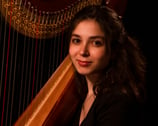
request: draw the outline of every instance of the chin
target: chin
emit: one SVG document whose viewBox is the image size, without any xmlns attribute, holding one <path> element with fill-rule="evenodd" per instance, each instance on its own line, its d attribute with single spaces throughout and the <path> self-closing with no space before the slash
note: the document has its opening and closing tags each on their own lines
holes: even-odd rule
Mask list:
<svg viewBox="0 0 158 126">
<path fill-rule="evenodd" d="M 92 73 L 88 71 L 85 71 L 77 70 L 78 73 L 82 75 L 87 75 Z"/>
<path fill-rule="evenodd" d="M 77 66 L 75 67 L 78 73 L 82 75 L 87 75 L 92 73 L 92 69 L 85 67 L 81 67 Z"/>
</svg>

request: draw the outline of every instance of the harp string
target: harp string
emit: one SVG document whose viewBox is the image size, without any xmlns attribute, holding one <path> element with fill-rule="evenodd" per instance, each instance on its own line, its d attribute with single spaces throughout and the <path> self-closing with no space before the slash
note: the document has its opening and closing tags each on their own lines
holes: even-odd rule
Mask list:
<svg viewBox="0 0 158 126">
<path fill-rule="evenodd" d="M 3 126 L 3 124 L 4 118 L 3 120 L 4 116 L 4 113 L 6 100 L 6 96 L 7 84 L 7 80 L 8 74 L 7 76 L 8 72 L 8 68 L 9 60 L 9 55 L 10 51 L 9 53 L 10 44 L 11 30 L 11 22 L 12 18 L 11 20 L 12 16 L 12 5 L 11 3 L 10 15 L 9 20 L 10 18 L 9 23 L 9 29 L 8 42 L 7 51 L 6 64 L 5 73 L 4 88 L 3 98 L 2 113 L 1 122 L 1 126 Z M 12 1 L 11 2 L 12 4 Z"/>
<path fill-rule="evenodd" d="M 33 71 L 32 73 L 33 65 L 33 58 L 34 52 L 33 54 L 34 50 L 34 39 L 30 37 L 26 38 L 28 37 L 26 36 L 23 37 L 28 39 L 26 39 L 27 41 L 26 40 L 27 44 L 27 53 L 26 57 L 27 55 L 26 64 L 26 70 L 25 68 L 26 72 L 25 79 L 24 83 L 25 82 L 24 92 L 23 96 L 24 94 L 23 100 L 24 100 L 23 104 L 23 108 L 22 111 L 24 111 L 29 103 L 30 103 L 31 91 L 32 93 L 31 88 L 32 75 Z M 26 1 L 27 0 L 25 0 L 24 4 L 23 11 L 25 11 Z M 34 13 L 35 10 L 34 9 L 31 13 L 31 15 L 34 15 L 35 11 Z M 34 20 L 36 20 L 32 17 L 34 16 L 32 16 L 29 21 Z M 28 31 L 29 33 L 28 32 L 29 36 L 31 33 L 32 32 Z M 28 8 L 27 15 L 28 15 L 29 10 Z M 31 24 L 30 23 L 30 28 L 32 28 Z M 27 31 L 26 29 L 25 34 Z"/>
<path fill-rule="evenodd" d="M 9 80 L 8 83 L 8 90 L 7 88 L 8 95 L 6 105 L 7 103 L 6 114 L 6 118 L 5 125 L 10 126 L 11 126 L 11 124 L 12 118 L 9 117 L 12 117 L 13 103 L 14 99 L 13 101 L 14 98 L 15 84 L 13 81 L 15 79 L 12 79 L 12 72 L 14 72 L 13 67 L 14 63 L 12 63 L 16 60 L 13 60 L 17 58 L 13 58 L 17 56 L 15 55 L 14 57 L 14 53 L 17 48 L 17 44 L 14 43 L 15 38 L 16 40 L 15 36 L 15 32 L 16 32 L 13 28 L 12 30 L 11 28 L 12 32 L 10 47 L 11 48 L 10 51 L 11 49 L 10 56 L 10 62 L 9 66 L 10 66 L 8 70 L 9 75 L 7 76 L 9 77 L 8 80 Z M 15 21 L 14 19 L 13 25 L 15 26 Z M 14 16 L 11 17 L 14 18 Z"/>
<path fill-rule="evenodd" d="M 38 86 L 42 84 L 39 83 L 41 82 L 39 76 L 40 72 L 41 74 L 40 69 L 40 58 L 41 60 L 40 53 L 41 49 L 42 51 L 41 44 L 42 40 L 40 39 L 39 38 L 38 47 L 39 48 L 38 51 L 37 56 L 38 54 L 37 59 L 37 73 L 35 79 L 36 77 L 35 88 L 35 94 L 37 94 L 38 90 Z M 42 72 L 43 72 L 43 71 L 42 70 Z"/>
<path fill-rule="evenodd" d="M 4 65 L 5 61 L 4 63 L 5 58 L 5 54 L 6 46 L 7 46 L 5 40 L 6 42 L 6 38 L 7 26 L 7 22 L 4 21 L 1 13 L 1 22 L 2 20 L 1 27 L 1 31 L 3 27 L 4 29 L 4 33 L 3 37 L 2 35 L 0 39 L 4 38 L 3 39 L 1 42 L 3 41 L 4 42 L 0 44 L 4 44 L 0 47 L 4 47 L 1 49 L 2 54 L 2 58 L 0 59 L 2 59 L 1 70 L 1 77 L 0 90 L 0 98 L 1 98 L 4 96 L 2 95 L 3 91 L 2 93 L 3 85 L 2 87 L 3 79 L 3 75 L 4 69 Z M 8 9 L 6 9 L 5 18 L 7 15 Z M 4 22 L 4 27 L 2 26 L 3 24 Z M 1 4 L 2 6 L 2 3 Z"/>
<path fill-rule="evenodd" d="M 38 35 L 37 33 L 36 35 L 35 46 L 35 50 L 34 63 L 33 76 L 32 89 L 32 91 L 31 102 L 34 97 L 34 90 L 35 80 L 35 76 L 36 72 L 35 74 L 36 69 L 36 65 L 37 53 L 38 39 L 37 40 L 38 36 Z M 38 32 L 39 26 L 41 14 L 40 12 L 39 17 L 37 17 L 38 22 L 36 26 L 37 27 L 36 30 L 37 28 L 37 32 L 38 34 L 39 30 Z"/>
<path fill-rule="evenodd" d="M 36 86 L 36 93 L 38 92 L 38 88 L 39 90 L 43 85 L 42 86 L 42 81 L 43 73 L 45 73 L 43 69 L 44 63 L 45 49 L 45 45 L 46 41 L 44 38 L 42 41 L 41 35 L 39 41 L 39 45 L 38 60 L 38 66 L 37 73 L 37 77 L 36 81 L 37 79 Z M 42 26 L 45 22 L 45 16 L 44 16 L 41 18 Z M 45 14 L 44 10 L 43 13 L 42 11 L 43 15 L 45 15 Z"/>
<path fill-rule="evenodd" d="M 35 77 L 36 62 L 36 56 L 37 52 L 38 40 L 33 38 L 31 38 L 32 49 L 31 50 L 31 62 L 30 60 L 31 64 L 31 68 L 29 72 L 29 88 L 27 94 L 28 94 L 27 99 L 28 97 L 27 102 L 27 106 L 33 98 L 34 83 Z M 35 16 L 33 20 L 34 20 L 34 22 L 38 21 L 38 19 L 39 19 L 37 15 L 37 9 L 35 9 Z M 38 22 L 37 23 L 37 24 L 34 25 L 35 30 L 36 28 L 36 34 L 38 32 Z M 36 37 L 37 39 L 37 34 Z"/>
<path fill-rule="evenodd" d="M 13 74 L 14 72 L 12 82 L 13 86 L 12 93 L 11 101 L 12 99 L 11 103 L 11 107 L 10 118 L 10 126 L 13 124 L 11 123 L 13 119 L 12 117 L 14 116 L 13 111 L 15 109 L 13 109 L 15 101 L 14 99 L 15 93 L 15 89 L 16 85 L 15 81 L 16 75 L 16 71 L 17 63 L 16 65 L 17 60 L 17 56 L 18 42 L 18 32 L 16 32 L 16 43 L 13 44 L 17 45 L 15 47 L 15 55 L 14 60 L 15 58 L 14 63 L 14 67 Z"/>
<path fill-rule="evenodd" d="M 44 42 L 41 42 L 41 45 L 42 45 L 41 49 L 40 49 L 40 54 L 39 55 L 42 55 L 42 57 L 39 63 L 40 64 L 40 68 L 42 68 L 40 69 L 41 71 L 40 72 L 39 78 L 40 78 L 40 84 L 39 84 L 39 88 L 38 89 L 41 89 L 43 85 L 43 81 L 42 81 L 43 75 L 45 72 L 44 72 L 44 61 L 45 61 L 44 58 L 45 57 L 45 43 L 46 43 L 44 39 Z M 38 85 L 38 82 L 37 85 Z M 43 48 L 42 48 L 43 47 Z"/>
<path fill-rule="evenodd" d="M 38 64 L 39 67 L 37 72 L 37 74 L 38 72 L 37 77 L 36 81 L 37 80 L 36 92 L 38 92 L 38 88 L 39 89 L 43 86 L 42 83 L 42 79 L 44 72 L 45 74 L 43 67 L 44 69 L 44 62 L 45 50 L 45 46 L 46 40 L 41 38 L 40 36 L 39 52 L 39 55 L 38 58 L 39 56 L 38 60 L 39 58 L 38 62 L 39 66 Z M 43 26 L 45 20 L 45 16 L 43 16 L 43 17 L 41 20 Z M 45 12 L 41 12 L 44 14 L 42 15 L 45 15 Z M 40 68 L 42 69 L 39 69 Z"/>
<path fill-rule="evenodd" d="M 53 56 L 52 62 L 53 60 L 52 66 L 54 66 L 53 69 L 54 72 L 55 70 L 55 69 L 57 66 L 57 62 L 56 55 L 59 53 L 56 53 L 55 49 L 56 50 L 58 48 L 57 44 L 58 46 L 57 35 L 55 35 L 53 43 L 53 50 L 55 51 L 55 53 L 54 52 L 53 54 L 52 58 Z M 56 47 L 57 47 L 57 48 L 56 49 Z"/>
<path fill-rule="evenodd" d="M 54 47 L 53 44 L 55 43 L 53 39 L 51 39 L 50 42 L 50 54 L 48 64 L 49 62 L 48 67 L 49 65 L 48 70 L 48 79 L 52 72 L 53 68 L 52 62 L 55 60 L 51 59 L 55 56 L 51 56 L 54 54 L 52 53 L 54 49 L 52 48 Z"/>
<path fill-rule="evenodd" d="M 26 80 L 28 73 L 27 75 L 29 67 L 28 66 L 29 47 L 28 44 L 29 44 L 29 40 L 28 42 L 26 36 L 24 36 L 23 41 L 22 41 L 18 44 L 22 44 L 23 45 L 23 49 L 22 54 L 23 54 L 22 63 L 21 75 L 20 86 L 19 91 L 20 89 L 19 95 L 20 93 L 19 98 L 18 113 L 18 118 L 23 111 L 24 111 L 25 107 L 26 89 L 27 90 L 26 86 L 27 84 L 27 80 L 26 82 L 27 78 Z M 20 11 L 21 7 L 22 0 L 20 0 L 20 3 L 18 7 L 18 8 Z M 18 26 L 19 26 L 22 24 L 18 23 L 19 24 Z M 17 39 L 16 43 L 18 42 L 18 39 Z M 17 33 L 17 38 L 18 38 L 18 35 Z M 18 27 L 18 28 L 17 30 L 20 28 Z M 26 59 L 27 56 L 27 61 Z M 24 32 L 26 32 L 25 30 Z M 25 9 L 25 6 L 24 7 Z"/>
<path fill-rule="evenodd" d="M 61 47 L 60 45 L 61 49 L 60 47 L 61 52 L 60 53 L 60 62 L 61 62 L 63 58 L 62 55 L 63 51 L 63 47 L 64 35 L 64 27 L 65 19 L 65 15 L 66 11 L 65 14 L 63 9 L 62 12 L 61 19 L 63 19 L 63 26 L 61 34 Z"/>
<path fill-rule="evenodd" d="M 19 90 L 20 88 L 20 93 L 18 94 L 22 94 L 19 96 L 19 103 L 18 112 L 18 116 L 20 116 L 21 112 L 21 108 L 23 107 L 20 107 L 24 105 L 21 105 L 23 103 L 24 104 L 24 101 L 22 100 L 26 100 L 22 98 L 23 94 L 22 96 L 23 92 L 26 92 L 24 91 L 26 90 L 22 91 L 24 90 L 22 89 L 26 89 L 25 84 L 24 78 L 25 79 L 24 75 L 28 75 L 26 74 L 25 73 L 25 63 L 26 49 L 27 46 L 26 45 L 27 41 L 26 43 L 26 37 L 24 37 L 24 46 L 25 48 L 23 50 L 22 55 L 23 53 L 22 63 L 21 76 L 22 74 L 20 83 L 20 87 Z M 18 38 L 16 41 L 16 42 L 18 46 L 18 41 L 19 43 Z M 18 37 L 18 31 L 17 33 L 17 39 Z"/>
</svg>

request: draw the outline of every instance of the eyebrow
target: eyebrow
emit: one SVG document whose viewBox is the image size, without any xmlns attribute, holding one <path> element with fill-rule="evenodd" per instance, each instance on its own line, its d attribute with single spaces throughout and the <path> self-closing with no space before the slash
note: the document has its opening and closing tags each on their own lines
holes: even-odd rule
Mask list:
<svg viewBox="0 0 158 126">
<path fill-rule="evenodd" d="M 72 34 L 71 36 L 80 37 L 80 36 L 76 34 Z"/>
<path fill-rule="evenodd" d="M 99 38 L 104 40 L 106 38 L 103 36 L 91 36 L 90 39 L 95 39 Z"/>
<path fill-rule="evenodd" d="M 102 38 L 101 39 L 105 40 L 105 37 L 103 36 L 97 35 L 95 36 L 90 36 L 90 39 Z M 70 36 L 81 37 L 77 34 L 73 34 Z"/>
</svg>

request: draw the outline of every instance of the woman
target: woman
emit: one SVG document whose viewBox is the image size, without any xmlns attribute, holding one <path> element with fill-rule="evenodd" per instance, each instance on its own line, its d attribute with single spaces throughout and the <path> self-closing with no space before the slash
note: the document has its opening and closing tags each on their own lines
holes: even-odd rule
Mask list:
<svg viewBox="0 0 158 126">
<path fill-rule="evenodd" d="M 141 110 L 145 96 L 144 84 L 145 76 L 145 61 L 138 46 L 137 41 L 130 37 L 126 32 L 120 18 L 115 11 L 105 6 L 88 6 L 83 9 L 77 13 L 71 23 L 69 30 L 69 54 L 71 58 L 73 64 L 76 70 L 76 75 L 78 87 L 81 98 L 81 104 L 77 110 L 74 117 L 73 122 L 73 126 L 137 126 L 137 125 L 141 126 Z"/>
</svg>

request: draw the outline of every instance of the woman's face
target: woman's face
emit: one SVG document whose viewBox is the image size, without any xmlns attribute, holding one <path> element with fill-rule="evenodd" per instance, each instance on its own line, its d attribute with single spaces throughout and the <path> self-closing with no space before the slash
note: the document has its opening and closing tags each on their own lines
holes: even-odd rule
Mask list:
<svg viewBox="0 0 158 126">
<path fill-rule="evenodd" d="M 109 58 L 108 58 L 106 49 L 105 38 L 104 34 L 99 25 L 95 20 L 91 20 L 89 19 L 80 22 L 73 31 L 71 36 L 69 50 L 69 54 L 74 65 L 76 69 L 80 74 L 85 75 L 93 75 L 100 73 L 106 66 L 108 62 Z"/>
</svg>

